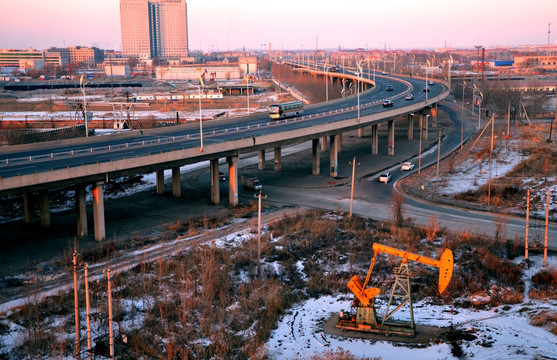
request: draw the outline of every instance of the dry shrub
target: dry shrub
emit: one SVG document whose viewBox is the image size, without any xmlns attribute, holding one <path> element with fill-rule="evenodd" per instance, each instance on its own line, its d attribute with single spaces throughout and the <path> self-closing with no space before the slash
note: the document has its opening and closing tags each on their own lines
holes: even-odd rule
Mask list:
<svg viewBox="0 0 557 360">
<path fill-rule="evenodd" d="M 531 325 L 546 328 L 555 335 L 557 335 L 557 312 L 550 312 L 547 310 L 542 310 L 530 315 L 530 321 Z"/>
<path fill-rule="evenodd" d="M 552 267 L 544 269 L 532 276 L 532 283 L 536 285 L 536 287 L 543 288 L 548 288 L 557 289 L 557 269 Z"/>
<path fill-rule="evenodd" d="M 437 223 L 436 218 L 436 214 L 434 213 L 429 217 L 428 224 L 427 228 L 425 229 L 426 231 L 427 240 L 431 242 L 434 240 L 439 230 L 439 223 Z"/>
<path fill-rule="evenodd" d="M 552 267 L 548 268 L 549 269 L 544 269 L 532 276 L 532 287 L 529 294 L 532 299 L 546 300 L 550 299 L 557 300 L 557 269 Z"/>
</svg>

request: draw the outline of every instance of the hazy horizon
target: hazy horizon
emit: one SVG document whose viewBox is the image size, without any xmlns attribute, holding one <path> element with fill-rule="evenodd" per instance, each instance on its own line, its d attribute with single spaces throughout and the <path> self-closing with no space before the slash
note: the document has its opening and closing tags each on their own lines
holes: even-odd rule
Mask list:
<svg viewBox="0 0 557 360">
<path fill-rule="evenodd" d="M 188 0 L 189 50 L 217 51 L 238 50 L 244 48 L 255 50 L 268 50 L 270 42 L 273 50 L 355 49 L 431 49 L 439 47 L 473 48 L 475 44 L 486 47 L 548 44 L 548 25 L 557 12 L 557 2 L 553 0 L 534 0 L 530 1 L 506 0 L 456 2 L 436 0 L 423 1 L 399 0 L 388 4 L 371 1 L 348 0 L 341 3 L 330 1 L 302 1 L 285 0 L 276 3 L 247 0 L 236 2 L 221 0 L 206 1 Z M 121 50 L 119 0 L 98 0 L 94 2 L 78 2 L 70 0 L 2 0 L 0 4 L 0 11 L 4 16 L 0 26 L 0 48 L 24 49 L 28 48 L 45 49 L 51 46 L 96 46 L 103 49 Z M 557 43 L 557 29 L 551 29 L 551 44 Z"/>
</svg>

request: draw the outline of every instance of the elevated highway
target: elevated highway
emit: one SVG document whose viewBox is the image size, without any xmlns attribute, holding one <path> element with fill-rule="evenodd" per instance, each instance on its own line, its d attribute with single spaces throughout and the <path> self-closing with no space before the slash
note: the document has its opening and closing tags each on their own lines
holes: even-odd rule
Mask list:
<svg viewBox="0 0 557 360">
<path fill-rule="evenodd" d="M 0 195 L 24 193 L 25 218 L 27 222 L 33 222 L 34 202 L 38 200 L 41 222 L 45 227 L 50 225 L 48 190 L 64 186 L 75 186 L 78 236 L 88 235 L 85 200 L 87 184 L 92 186 L 95 240 L 105 239 L 104 226 L 103 185 L 108 179 L 130 174 L 149 172 L 157 172 L 157 192 L 162 194 L 164 190 L 164 169 L 172 169 L 172 192 L 175 197 L 181 197 L 180 180 L 180 166 L 209 160 L 211 172 L 211 202 L 219 203 L 218 159 L 226 158 L 229 166 L 229 204 L 234 205 L 238 203 L 237 161 L 241 154 L 259 151 L 259 168 L 263 170 L 266 149 L 273 149 L 275 171 L 281 171 L 281 148 L 287 145 L 312 140 L 313 175 L 319 175 L 319 152 L 326 150 L 327 138 L 330 144 L 330 176 L 334 177 L 338 175 L 337 153 L 342 141 L 342 133 L 372 127 L 371 155 L 377 154 L 378 146 L 377 126 L 382 123 L 388 123 L 388 154 L 393 155 L 395 150 L 394 135 L 394 119 L 408 115 L 408 137 L 412 136 L 415 116 L 419 117 L 422 124 L 422 137 L 427 138 L 429 116 L 435 122 L 435 105 L 448 95 L 448 88 L 437 81 L 428 94 L 422 90 L 426 82 L 422 79 L 376 75 L 374 83 L 369 72 L 358 76 L 350 68 L 344 74 L 337 72 L 335 76 L 344 77 L 354 82 L 362 81 L 375 85 L 372 89 L 344 99 L 308 106 L 303 117 L 273 121 L 266 114 L 234 119 L 203 123 L 202 137 L 198 124 L 192 124 L 149 131 L 134 131 L 130 133 L 40 144 L 13 146 L 0 149 Z M 381 101 L 389 97 L 395 106 L 387 108 L 381 107 Z M 404 96 L 410 92 L 414 94 L 414 100 L 405 100 Z M 387 85 L 392 85 L 393 91 L 386 91 Z M 309 67 L 307 71 L 320 72 Z"/>
</svg>

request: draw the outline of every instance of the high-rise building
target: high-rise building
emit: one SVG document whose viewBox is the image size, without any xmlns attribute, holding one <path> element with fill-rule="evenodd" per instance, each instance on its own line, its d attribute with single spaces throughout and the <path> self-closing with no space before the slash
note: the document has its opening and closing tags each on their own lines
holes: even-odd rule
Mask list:
<svg viewBox="0 0 557 360">
<path fill-rule="evenodd" d="M 124 56 L 137 56 L 144 59 L 158 57 L 168 59 L 177 59 L 188 56 L 187 8 L 186 0 L 120 0 L 120 7 L 122 42 L 122 52 Z"/>
</svg>

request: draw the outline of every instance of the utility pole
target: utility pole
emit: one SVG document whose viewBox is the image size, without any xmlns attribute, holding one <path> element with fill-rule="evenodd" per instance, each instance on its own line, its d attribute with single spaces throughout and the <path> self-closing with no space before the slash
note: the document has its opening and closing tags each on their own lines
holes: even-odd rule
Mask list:
<svg viewBox="0 0 557 360">
<path fill-rule="evenodd" d="M 528 266 L 528 245 L 529 239 L 528 241 L 529 231 L 529 213 L 530 193 L 530 189 L 527 189 L 527 200 L 526 219 L 526 223 L 525 242 L 525 258 L 526 266 Z"/>
<path fill-rule="evenodd" d="M 546 197 L 546 210 L 545 225 L 544 246 L 544 267 L 547 267 L 547 248 L 548 228 L 549 208 L 549 197 L 550 195 L 549 188 L 547 188 Z"/>
<path fill-rule="evenodd" d="M 436 177 L 436 181 L 440 180 L 439 179 L 439 168 L 440 160 L 441 138 L 442 132 L 440 128 L 438 131 L 438 145 L 437 160 Z"/>
<path fill-rule="evenodd" d="M 87 329 L 87 336 L 88 356 L 88 360 L 92 360 L 92 348 L 91 335 L 90 312 L 90 298 L 88 280 L 88 265 L 86 262 L 84 265 L 84 278 L 85 284 L 86 306 Z"/>
<path fill-rule="evenodd" d="M 493 144 L 494 140 L 494 122 L 495 114 L 493 114 L 491 120 L 491 142 L 490 149 L 489 164 L 489 168 L 488 189 L 488 201 L 487 199 L 488 205 L 488 209 L 490 208 L 490 204 L 491 186 L 492 163 Z"/>
<path fill-rule="evenodd" d="M 111 282 L 110 269 L 105 270 L 107 274 L 108 290 L 108 311 L 109 333 L 109 340 L 110 358 L 114 360 L 114 345 L 113 322 L 112 303 L 111 286 Z"/>
<path fill-rule="evenodd" d="M 352 165 L 352 173 L 351 190 L 350 203 L 350 207 L 349 218 L 351 218 L 352 217 L 353 203 L 354 183 L 355 179 L 355 166 L 357 165 L 361 165 L 358 163 L 356 163 L 356 157 L 354 157 L 352 162 L 348 163 Z"/>
<path fill-rule="evenodd" d="M 421 160 L 422 144 L 422 140 L 423 130 L 422 126 L 423 118 L 423 114 L 420 114 L 420 122 L 419 127 L 420 125 L 419 142 L 419 159 L 418 174 L 422 173 L 421 172 Z"/>
<path fill-rule="evenodd" d="M 75 355 L 76 359 L 80 359 L 80 328 L 78 300 L 78 289 L 77 266 L 78 268 L 77 259 L 77 252 L 74 252 L 73 257 L 73 264 L 74 286 L 74 300 L 75 322 L 75 333 L 76 331 L 75 338 L 76 336 L 75 343 Z"/>
<path fill-rule="evenodd" d="M 257 277 L 260 277 L 261 273 L 260 271 L 261 257 L 261 245 L 260 247 L 261 239 L 261 202 L 262 198 L 266 200 L 267 196 L 268 195 L 262 196 L 261 191 L 259 191 L 259 194 L 253 196 L 258 198 L 258 222 L 257 243 L 258 256 L 257 271 Z"/>
</svg>

